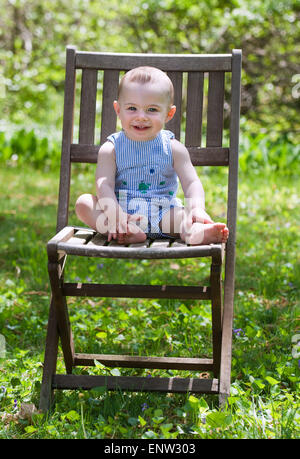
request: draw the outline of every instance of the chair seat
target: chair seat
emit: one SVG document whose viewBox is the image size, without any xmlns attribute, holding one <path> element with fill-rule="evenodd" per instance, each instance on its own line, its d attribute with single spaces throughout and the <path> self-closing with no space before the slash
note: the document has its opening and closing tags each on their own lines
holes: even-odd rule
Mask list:
<svg viewBox="0 0 300 459">
<path fill-rule="evenodd" d="M 48 242 L 47 248 L 49 257 L 57 258 L 57 254 L 62 257 L 67 254 L 72 255 L 91 257 L 112 258 L 149 259 L 168 259 L 183 258 L 206 257 L 213 257 L 222 260 L 224 248 L 224 244 L 197 245 L 191 246 L 186 244 L 180 239 L 168 238 L 151 240 L 147 238 L 144 242 L 135 244 L 123 245 L 119 244 L 115 241 L 108 242 L 106 237 L 91 229 L 69 226 L 64 228 Z"/>
</svg>

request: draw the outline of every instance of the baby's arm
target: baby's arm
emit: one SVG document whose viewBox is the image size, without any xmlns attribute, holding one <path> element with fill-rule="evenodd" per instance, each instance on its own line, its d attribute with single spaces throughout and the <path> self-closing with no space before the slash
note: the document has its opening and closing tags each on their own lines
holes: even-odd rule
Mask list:
<svg viewBox="0 0 300 459">
<path fill-rule="evenodd" d="M 175 139 L 172 142 L 173 162 L 174 168 L 179 178 L 185 197 L 185 207 L 189 219 L 193 222 L 212 223 L 212 220 L 205 210 L 205 193 L 202 184 L 190 159 L 189 153 L 185 146 Z"/>
<path fill-rule="evenodd" d="M 115 185 L 115 179 L 116 167 L 114 145 L 110 142 L 105 142 L 100 149 L 98 155 L 98 159 L 96 173 L 96 189 L 99 207 L 103 211 L 107 221 L 108 240 L 115 239 L 118 233 L 127 233 L 127 214 L 123 211 L 118 202 L 114 191 Z"/>
</svg>

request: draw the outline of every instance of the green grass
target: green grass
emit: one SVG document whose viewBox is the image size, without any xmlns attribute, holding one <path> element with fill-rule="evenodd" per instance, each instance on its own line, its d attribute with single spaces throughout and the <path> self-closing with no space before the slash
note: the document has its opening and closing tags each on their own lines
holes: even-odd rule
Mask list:
<svg viewBox="0 0 300 459">
<path fill-rule="evenodd" d="M 272 174 L 240 174 L 236 279 L 236 295 L 233 340 L 232 386 L 228 409 L 219 412 L 217 397 L 139 393 L 106 392 L 103 387 L 88 391 L 66 391 L 57 393 L 53 409 L 46 417 L 38 413 L 25 417 L 20 414 L 21 406 L 31 404 L 38 405 L 50 291 L 47 270 L 46 243 L 55 232 L 58 183 L 57 174 L 24 167 L 9 167 L 0 173 L 1 200 L 0 204 L 1 244 L 0 273 L 0 334 L 4 337 L 6 354 L 0 361 L 0 438 L 299 438 L 299 323 L 299 242 L 297 212 L 299 201 L 297 193 L 298 179 Z M 85 299 L 71 298 L 70 313 L 77 351 L 132 353 L 140 355 L 211 356 L 210 308 L 207 303 L 175 300 Z M 71 256 L 67 264 L 66 276 L 71 282 L 77 279 L 96 281 L 108 279 L 112 282 L 161 283 L 166 281 L 183 284 L 205 283 L 210 269 L 205 261 L 187 260 L 163 261 L 85 260 L 77 271 Z M 206 192 L 209 213 L 220 220 L 224 219 L 224 207 L 226 174 L 204 170 L 202 178 Z M 82 191 L 93 190 L 93 172 L 77 168 L 72 190 L 71 203 Z M 98 366 L 81 370 L 87 373 L 103 374 L 118 371 L 122 374 L 134 374 L 130 369 L 110 370 Z M 177 375 L 176 371 L 138 370 L 140 375 Z M 57 365 L 64 371 L 61 353 Z M 72 211 L 71 222 L 77 222 Z"/>
</svg>

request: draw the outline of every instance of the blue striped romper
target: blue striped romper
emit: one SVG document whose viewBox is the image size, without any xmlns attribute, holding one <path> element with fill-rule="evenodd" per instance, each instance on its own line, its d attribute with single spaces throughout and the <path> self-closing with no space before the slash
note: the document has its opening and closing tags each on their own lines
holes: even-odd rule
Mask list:
<svg viewBox="0 0 300 459">
<path fill-rule="evenodd" d="M 173 158 L 171 145 L 171 141 L 175 136 L 171 131 L 165 130 L 161 130 L 155 139 L 147 141 L 134 141 L 128 138 L 123 131 L 112 134 L 108 138 L 114 145 L 115 149 L 116 163 L 115 192 L 119 203 L 123 210 L 129 214 L 137 214 L 145 216 L 139 224 L 139 225 L 144 232 L 151 238 L 163 237 L 167 236 L 161 232 L 159 224 L 163 215 L 175 206 L 182 207 L 181 201 L 175 196 L 178 188 L 178 178 L 173 166 Z"/>
</svg>

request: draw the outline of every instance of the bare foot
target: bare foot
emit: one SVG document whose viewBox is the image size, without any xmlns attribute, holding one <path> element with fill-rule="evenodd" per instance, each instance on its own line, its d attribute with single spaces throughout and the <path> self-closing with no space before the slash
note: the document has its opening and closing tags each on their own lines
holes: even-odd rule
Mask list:
<svg viewBox="0 0 300 459">
<path fill-rule="evenodd" d="M 217 243 L 224 243 L 228 240 L 229 231 L 224 223 L 218 223 L 204 224 L 196 222 L 191 227 L 188 233 L 184 238 L 185 242 L 189 244 L 194 245 Z"/>
<path fill-rule="evenodd" d="M 130 223 L 128 225 L 128 233 L 124 234 L 118 234 L 117 237 L 117 242 L 120 244 L 131 244 L 143 242 L 147 239 L 146 235 L 137 225 Z"/>
</svg>

